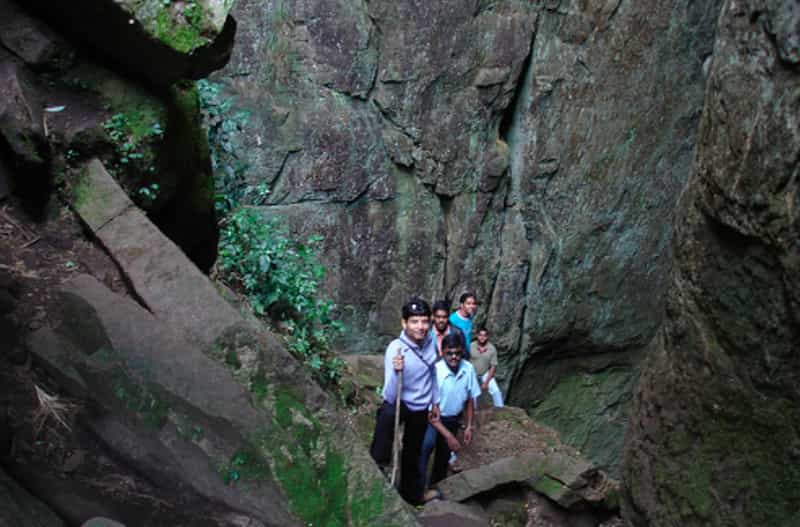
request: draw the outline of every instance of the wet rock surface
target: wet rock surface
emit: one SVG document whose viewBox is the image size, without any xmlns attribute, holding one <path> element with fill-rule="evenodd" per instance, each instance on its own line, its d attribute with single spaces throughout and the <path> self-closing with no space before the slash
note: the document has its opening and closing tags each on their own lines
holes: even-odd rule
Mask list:
<svg viewBox="0 0 800 527">
<path fill-rule="evenodd" d="M 675 261 L 664 326 L 648 354 L 637 391 L 625 452 L 625 517 L 634 525 L 792 525 L 798 522 L 798 491 L 797 446 L 800 439 L 797 384 L 800 374 L 798 363 L 800 284 L 798 280 L 798 185 L 800 76 L 789 49 L 799 33 L 797 24 L 791 30 L 782 16 L 797 8 L 794 2 L 771 2 L 766 10 L 761 2 L 726 2 L 721 16 L 698 143 L 695 173 L 680 203 L 673 248 Z"/>
</svg>

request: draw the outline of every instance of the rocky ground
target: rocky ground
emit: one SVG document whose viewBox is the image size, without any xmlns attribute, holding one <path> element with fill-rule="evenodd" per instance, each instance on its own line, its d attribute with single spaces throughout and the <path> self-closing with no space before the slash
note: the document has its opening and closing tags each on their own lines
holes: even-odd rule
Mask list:
<svg viewBox="0 0 800 527">
<path fill-rule="evenodd" d="M 127 287 L 119 270 L 110 257 L 86 236 L 84 230 L 71 210 L 54 198 L 44 219 L 37 221 L 30 216 L 16 199 L 8 197 L 0 202 L 0 293 L 8 302 L 4 304 L 0 352 L 0 459 L 4 468 L 36 495 L 61 495 L 80 501 L 81 493 L 89 489 L 108 500 L 108 516 L 118 516 L 122 512 L 131 521 L 142 521 L 148 524 L 182 523 L 187 518 L 168 503 L 157 498 L 158 492 L 150 482 L 119 462 L 92 436 L 76 425 L 78 414 L 87 411 L 82 402 L 62 394 L 58 383 L 33 360 L 24 342 L 25 335 L 51 323 L 48 315 L 57 288 L 77 273 L 87 273 L 96 277 L 117 294 L 127 294 Z M 64 518 L 71 524 L 79 522 L 81 507 L 77 505 L 75 517 Z M 33 472 L 45 477 L 31 478 Z M 70 487 L 84 490 L 71 492 Z"/>
<path fill-rule="evenodd" d="M 514 407 L 494 408 L 488 394 L 479 398 L 479 408 L 475 418 L 476 430 L 472 444 L 463 448 L 459 454 L 458 473 L 451 471 L 449 477 L 438 486 L 446 499 L 429 502 L 420 512 L 420 521 L 427 526 L 450 525 L 475 525 L 543 527 L 585 527 L 602 525 L 611 527 L 621 520 L 606 507 L 614 510 L 618 483 L 609 479 L 601 472 L 594 473 L 588 463 L 584 464 L 580 452 L 562 442 L 554 430 L 531 419 L 524 410 Z M 381 355 L 347 356 L 348 379 L 356 388 L 356 405 L 350 410 L 350 417 L 365 445 L 370 443 L 374 424 L 374 416 L 380 401 L 379 391 L 383 376 Z M 569 484 L 587 491 L 578 499 L 568 493 L 548 492 L 540 475 L 551 470 L 558 473 L 563 482 L 573 477 Z M 591 495 L 590 488 L 597 490 L 598 501 L 591 505 L 585 497 Z M 588 469 L 590 476 L 580 472 Z"/>
<path fill-rule="evenodd" d="M 24 336 L 56 322 L 50 318 L 57 288 L 81 273 L 92 275 L 117 294 L 128 295 L 128 285 L 116 264 L 90 237 L 70 208 L 54 198 L 42 220 L 33 220 L 13 197 L 6 196 L 0 204 L 0 285 L 3 301 L 3 352 L 0 356 L 1 395 L 0 452 L 5 470 L 37 496 L 59 495 L 73 503 L 89 503 L 88 508 L 97 512 L 98 496 L 106 503 L 104 511 L 108 517 L 125 518 L 132 525 L 203 525 L 198 512 L 203 510 L 201 502 L 177 503 L 159 498 L 159 490 L 149 480 L 120 462 L 98 439 L 79 424 L 81 413 L 89 411 L 84 402 L 65 394 L 57 382 L 29 355 Z M 510 482 L 478 492 L 462 502 L 443 501 L 430 504 L 418 513 L 422 524 L 437 525 L 456 519 L 463 524 L 471 517 L 479 525 L 519 525 L 548 527 L 597 525 L 611 513 L 578 507 L 574 510 L 564 509 L 528 486 Z M 460 454 L 462 474 L 480 475 L 482 468 L 498 460 L 531 453 L 579 456 L 578 452 L 562 444 L 555 432 L 532 421 L 522 410 L 515 408 L 494 409 L 483 402 L 476 418 L 477 432 L 474 443 Z M 344 412 L 360 432 L 363 442 L 368 443 L 377 402 L 376 367 L 364 368 L 351 361 L 349 409 Z M 59 509 L 76 511 L 64 518 L 69 524 L 80 525 L 82 508 L 73 506 Z"/>
</svg>

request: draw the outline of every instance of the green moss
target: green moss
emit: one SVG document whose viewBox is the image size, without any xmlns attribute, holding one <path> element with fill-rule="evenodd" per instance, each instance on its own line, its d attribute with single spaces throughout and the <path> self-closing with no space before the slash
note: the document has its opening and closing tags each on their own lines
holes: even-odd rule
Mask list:
<svg viewBox="0 0 800 527">
<path fill-rule="evenodd" d="M 206 44 L 208 40 L 201 35 L 202 23 L 202 12 L 199 7 L 193 10 L 185 23 L 181 23 L 173 19 L 172 15 L 168 9 L 161 10 L 155 19 L 152 25 L 152 29 L 154 34 L 157 38 L 177 51 L 184 53 L 188 53 Z"/>
<path fill-rule="evenodd" d="M 261 446 L 270 451 L 275 463 L 275 474 L 288 499 L 293 512 L 309 525 L 332 526 L 348 526 L 348 469 L 344 457 L 336 447 L 323 441 L 322 426 L 289 390 L 282 388 L 275 393 L 274 426 L 266 441 L 261 440 Z M 376 501 L 360 505 L 362 517 L 376 506 Z"/>
<path fill-rule="evenodd" d="M 75 209 L 79 210 L 83 208 L 90 194 L 90 188 L 88 178 L 87 169 L 83 168 L 78 174 L 76 181 L 71 185 L 71 201 Z"/>
<path fill-rule="evenodd" d="M 617 477 L 621 460 L 622 446 L 635 376 L 628 366 L 606 366 L 596 371 L 573 371 L 577 365 L 566 362 L 564 364 L 544 365 L 537 370 L 533 391 L 543 397 L 529 412 L 534 419 L 555 429 L 563 442 L 575 448 L 614 477 Z M 520 393 L 526 388 L 522 385 Z M 539 379 L 550 379 L 544 382 Z"/>
<path fill-rule="evenodd" d="M 363 526 L 366 527 L 374 525 L 375 519 L 379 517 L 383 511 L 384 499 L 384 484 L 379 480 L 375 480 L 369 490 L 356 493 L 352 500 L 351 507 L 351 513 L 352 525 L 359 527 Z"/>
<path fill-rule="evenodd" d="M 169 409 L 168 405 L 152 391 L 143 386 L 137 385 L 124 380 L 119 380 L 115 386 L 114 393 L 118 400 L 122 402 L 127 409 L 134 412 L 147 424 L 155 428 L 161 428 L 166 422 Z"/>
<path fill-rule="evenodd" d="M 222 477 L 226 484 L 231 485 L 249 482 L 264 481 L 272 479 L 272 475 L 271 470 L 267 461 L 255 448 L 249 446 L 237 450 L 231 457 L 228 463 L 221 468 Z"/>
<path fill-rule="evenodd" d="M 233 367 L 235 369 L 241 368 L 241 363 L 235 350 L 231 349 L 226 352 L 225 357 L 225 363 L 229 366 Z"/>
<path fill-rule="evenodd" d="M 564 484 L 546 475 L 544 475 L 535 481 L 532 486 L 535 490 L 547 496 L 553 497 L 561 495 L 565 489 Z"/>
<path fill-rule="evenodd" d="M 671 520 L 677 523 L 692 524 L 698 519 L 705 525 L 720 526 L 738 523 L 753 525 L 794 525 L 793 520 L 800 505 L 800 494 L 787 490 L 800 488 L 800 469 L 796 463 L 788 461 L 800 443 L 796 422 L 800 422 L 800 413 L 791 401 L 781 398 L 759 401 L 758 406 L 749 408 L 745 400 L 727 410 L 731 413 L 724 414 L 722 409 L 708 413 L 694 423 L 689 423 L 691 434 L 680 427 L 670 431 L 666 439 L 672 451 L 681 453 L 658 458 L 654 471 L 660 498 L 675 515 Z"/>
</svg>

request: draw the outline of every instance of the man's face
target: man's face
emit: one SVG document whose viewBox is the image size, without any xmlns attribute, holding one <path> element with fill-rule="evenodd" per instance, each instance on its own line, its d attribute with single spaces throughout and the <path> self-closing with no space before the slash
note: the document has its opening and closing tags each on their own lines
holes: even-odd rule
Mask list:
<svg viewBox="0 0 800 527">
<path fill-rule="evenodd" d="M 463 355 L 463 349 L 456 347 L 454 348 L 444 348 L 443 352 L 446 362 L 448 366 L 451 370 L 456 371 Z"/>
<path fill-rule="evenodd" d="M 477 300 L 473 297 L 468 297 L 465 302 L 461 304 L 463 310 L 466 314 L 470 316 L 474 315 L 477 309 Z"/>
<path fill-rule="evenodd" d="M 488 333 L 485 331 L 481 331 L 477 334 L 476 338 L 479 345 L 484 346 L 488 341 Z"/>
<path fill-rule="evenodd" d="M 448 323 L 448 312 L 444 310 L 438 310 L 433 312 L 433 323 L 436 329 L 439 333 L 443 333 L 447 329 Z"/>
<path fill-rule="evenodd" d="M 417 315 L 408 317 L 408 319 L 402 320 L 402 326 L 407 335 L 413 340 L 419 343 L 423 341 L 430 328 L 430 317 L 426 316 L 415 316 Z"/>
</svg>

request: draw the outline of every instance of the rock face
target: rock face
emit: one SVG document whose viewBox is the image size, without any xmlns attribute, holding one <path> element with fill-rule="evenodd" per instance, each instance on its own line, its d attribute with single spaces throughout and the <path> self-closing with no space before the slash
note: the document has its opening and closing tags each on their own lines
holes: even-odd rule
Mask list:
<svg viewBox="0 0 800 527">
<path fill-rule="evenodd" d="M 63 527 L 64 523 L 51 510 L 21 487 L 0 468 L 0 525 L 11 527 Z"/>
<path fill-rule="evenodd" d="M 127 72 L 120 61 L 112 63 L 113 71 L 97 64 L 96 57 L 87 55 L 84 48 L 71 44 L 63 35 L 10 0 L 0 0 L 0 134 L 0 155 L 5 158 L 10 174 L 21 174 L 10 182 L 13 191 L 28 201 L 46 202 L 55 187 L 62 187 L 74 176 L 73 169 L 92 156 L 101 156 L 129 194 L 186 253 L 203 269 L 211 268 L 216 254 L 217 230 L 214 207 L 213 182 L 206 135 L 201 125 L 197 89 L 180 83 L 155 93 L 142 82 L 121 75 Z M 126 49 L 128 54 L 140 58 L 138 47 Z M 107 24 L 101 19 L 93 19 L 91 23 L 99 28 Z M 160 66 L 167 64 L 156 59 L 153 64 Z M 70 12 L 86 14 L 69 6 Z"/>
<path fill-rule="evenodd" d="M 33 334 L 29 340 L 31 350 L 72 397 L 85 399 L 91 410 L 83 424 L 120 458 L 159 487 L 226 506 L 228 515 L 238 514 L 255 525 L 337 524 L 342 525 L 414 525 L 413 515 L 382 476 L 361 443 L 320 388 L 273 336 L 240 314 L 219 295 L 211 283 L 132 203 L 96 159 L 86 167 L 83 185 L 75 189 L 73 207 L 90 230 L 108 250 L 144 306 L 114 294 L 90 276 L 79 276 L 63 287 L 53 315 L 58 322 Z"/>
<path fill-rule="evenodd" d="M 719 2 L 607 2 L 433 1 L 429 2 L 244 0 L 233 9 L 240 24 L 231 63 L 217 76 L 238 105 L 253 112 L 237 147 L 250 165 L 250 184 L 268 184 L 272 190 L 262 209 L 265 215 L 282 217 L 298 234 L 321 233 L 325 236 L 326 287 L 337 298 L 350 331 L 343 347 L 352 352 L 378 351 L 398 331 L 397 306 L 413 292 L 429 298 L 456 297 L 466 288 L 475 289 L 483 303 L 477 320 L 492 328 L 501 358 L 500 376 L 507 386 L 513 377 L 510 400 L 551 423 L 594 460 L 616 472 L 638 350 L 651 339 L 659 325 L 668 269 L 672 211 L 689 174 L 704 90 L 703 63 L 710 56 Z"/>
<path fill-rule="evenodd" d="M 51 24 L 91 46 L 100 53 L 144 76 L 153 84 L 164 87 L 182 79 L 199 78 L 224 65 L 229 57 L 235 32 L 235 21 L 227 16 L 233 0 L 193 0 L 189 1 L 137 0 L 89 0 L 81 2 L 79 10 L 71 5 L 35 0 L 24 3 L 26 7 Z"/>
<path fill-rule="evenodd" d="M 721 17 L 698 141 L 696 172 L 681 200 L 673 248 L 675 261 L 665 323 L 646 360 L 637 392 L 625 450 L 625 480 L 628 491 L 624 504 L 625 517 L 635 526 L 797 525 L 800 521 L 800 471 L 797 464 L 800 441 L 800 397 L 797 390 L 800 373 L 797 352 L 800 337 L 800 214 L 797 177 L 800 170 L 800 77 L 798 52 L 800 9 L 797 2 L 726 1 Z"/>
</svg>

